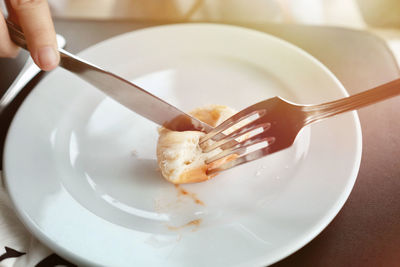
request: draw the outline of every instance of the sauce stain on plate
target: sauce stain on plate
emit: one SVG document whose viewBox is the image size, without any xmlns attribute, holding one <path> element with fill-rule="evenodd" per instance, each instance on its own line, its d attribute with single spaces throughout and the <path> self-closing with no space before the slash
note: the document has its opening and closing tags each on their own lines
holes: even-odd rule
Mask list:
<svg viewBox="0 0 400 267">
<path fill-rule="evenodd" d="M 163 222 L 163 224 L 168 230 L 177 232 L 194 231 L 198 230 L 204 220 L 203 215 L 207 212 L 205 203 L 194 193 L 189 191 L 180 185 L 171 186 L 160 197 L 155 199 L 155 211 L 161 214 L 165 214 L 168 216 L 168 220 Z"/>
<path fill-rule="evenodd" d="M 199 199 L 195 193 L 188 192 L 188 191 L 183 188 L 179 185 L 175 184 L 174 186 L 178 191 L 178 197 L 182 196 L 186 196 L 192 199 L 196 204 L 204 206 L 205 205 L 204 202 Z"/>
<path fill-rule="evenodd" d="M 202 221 L 202 219 L 195 219 L 197 220 L 193 220 L 183 225 L 179 226 L 173 226 L 167 225 L 168 229 L 173 231 L 180 230 L 187 227 L 193 227 L 192 230 L 192 231 L 196 231 L 200 225 Z"/>
</svg>

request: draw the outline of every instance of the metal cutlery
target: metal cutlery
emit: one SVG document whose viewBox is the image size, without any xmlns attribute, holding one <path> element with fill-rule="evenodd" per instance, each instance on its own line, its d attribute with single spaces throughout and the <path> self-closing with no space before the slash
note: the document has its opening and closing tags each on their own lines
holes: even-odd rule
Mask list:
<svg viewBox="0 0 400 267">
<path fill-rule="evenodd" d="M 386 99 L 400 95 L 400 78 L 390 82 L 360 93 L 334 101 L 316 105 L 301 105 L 290 102 L 279 97 L 276 97 L 259 102 L 239 112 L 228 119 L 204 136 L 200 141 L 200 145 L 204 152 L 209 152 L 215 149 L 219 148 L 223 151 L 208 159 L 205 163 L 210 164 L 221 158 L 231 155 L 236 155 L 235 159 L 227 162 L 216 168 L 207 170 L 209 175 L 229 169 L 234 167 L 263 157 L 290 147 L 294 142 L 297 135 L 303 128 L 309 125 L 342 113 L 358 109 L 365 106 L 373 104 Z M 243 120 L 250 120 L 251 117 L 255 118 L 238 129 L 226 135 L 220 134 Z M 250 136 L 242 141 L 238 142 L 237 139 L 246 135 Z M 263 146 L 250 151 L 256 145 Z M 206 142 L 212 138 L 213 142 Z"/>
<path fill-rule="evenodd" d="M 59 49 L 60 55 L 60 66 L 76 75 L 95 86 L 98 89 L 121 104 L 142 116 L 152 121 L 169 129 L 178 131 L 191 130 L 197 130 L 206 132 L 210 131 L 212 127 L 201 121 L 187 114 L 170 104 L 131 82 L 115 74 L 105 70 L 74 55 L 62 49 Z M 20 47 L 27 49 L 27 47 L 24 35 L 20 27 L 7 19 L 6 22 L 10 33 L 11 39 Z"/>
<path fill-rule="evenodd" d="M 27 83 L 31 80 L 41 71 L 39 67 L 37 67 L 32 58 L 29 56 L 24 66 L 14 81 L 6 91 L 0 100 L 0 116 L 4 112 L 5 108 L 12 102 L 21 90 L 25 87 Z M 57 33 L 57 39 L 58 47 L 61 48 L 65 47 L 66 42 L 65 38 Z"/>
</svg>

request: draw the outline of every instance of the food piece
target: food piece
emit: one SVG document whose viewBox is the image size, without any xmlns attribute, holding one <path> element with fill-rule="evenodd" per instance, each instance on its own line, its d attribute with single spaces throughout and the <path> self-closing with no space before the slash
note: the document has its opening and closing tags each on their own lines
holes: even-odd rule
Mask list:
<svg viewBox="0 0 400 267">
<path fill-rule="evenodd" d="M 221 151 L 217 149 L 208 153 L 203 153 L 199 145 L 199 140 L 206 134 L 199 131 L 186 131 L 182 132 L 172 131 L 162 127 L 159 131 L 159 137 L 157 147 L 157 154 L 158 164 L 162 174 L 165 179 L 175 184 L 192 183 L 205 181 L 210 179 L 216 175 L 210 176 L 206 174 L 207 169 L 219 166 L 230 160 L 235 159 L 235 155 L 228 156 L 210 164 L 206 164 L 205 161 L 212 156 L 217 154 Z M 196 109 L 189 114 L 214 127 L 227 119 L 236 113 L 234 110 L 226 106 L 216 105 L 213 105 Z"/>
<path fill-rule="evenodd" d="M 210 105 L 202 108 L 198 108 L 190 112 L 190 115 L 208 124 L 209 125 L 214 127 L 220 124 L 227 119 L 232 116 L 236 113 L 236 111 L 229 107 L 221 105 Z"/>
</svg>

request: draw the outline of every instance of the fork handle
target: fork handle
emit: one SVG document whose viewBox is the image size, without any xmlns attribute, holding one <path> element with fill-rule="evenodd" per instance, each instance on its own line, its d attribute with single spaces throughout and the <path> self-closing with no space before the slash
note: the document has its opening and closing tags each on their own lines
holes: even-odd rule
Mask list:
<svg viewBox="0 0 400 267">
<path fill-rule="evenodd" d="M 382 101 L 395 96 L 400 95 L 400 79 L 397 79 L 387 83 L 357 94 L 334 101 L 316 105 L 306 106 L 303 107 L 303 111 L 306 112 L 306 117 L 305 122 L 307 125 L 330 117 L 339 114 L 350 111 L 356 110 L 362 107 L 370 105 L 380 101 Z"/>
</svg>

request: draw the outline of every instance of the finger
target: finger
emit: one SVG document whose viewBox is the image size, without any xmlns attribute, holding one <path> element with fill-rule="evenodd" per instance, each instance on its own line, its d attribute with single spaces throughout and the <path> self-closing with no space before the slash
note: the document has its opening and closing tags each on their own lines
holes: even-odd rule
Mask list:
<svg viewBox="0 0 400 267">
<path fill-rule="evenodd" d="M 60 58 L 57 47 L 56 36 L 48 4 L 46 0 L 10 0 L 11 6 L 14 11 L 23 30 L 27 43 L 28 48 L 35 63 L 43 70 L 52 70 L 58 65 Z"/>
<path fill-rule="evenodd" d="M 19 49 L 18 48 L 11 40 L 9 34 L 8 29 L 5 22 L 3 14 L 0 11 L 0 57 L 16 57 L 18 53 Z"/>
</svg>

